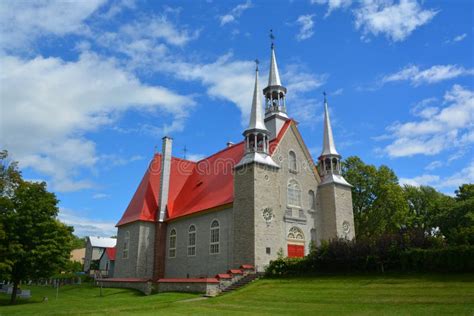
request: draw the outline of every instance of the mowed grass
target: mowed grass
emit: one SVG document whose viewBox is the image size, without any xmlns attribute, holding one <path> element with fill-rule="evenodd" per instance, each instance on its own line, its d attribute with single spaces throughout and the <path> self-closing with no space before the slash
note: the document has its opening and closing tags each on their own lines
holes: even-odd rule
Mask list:
<svg viewBox="0 0 474 316">
<path fill-rule="evenodd" d="M 31 286 L 33 297 L 28 300 L 21 300 L 17 306 L 7 306 L 8 298 L 5 294 L 0 296 L 0 315 L 120 315 L 138 314 L 143 315 L 225 315 L 229 314 L 250 315 L 262 314 L 329 315 L 474 315 L 474 274 L 466 274 L 450 275 L 445 275 L 325 276 L 306 278 L 262 279 L 236 291 L 215 298 L 199 300 L 199 295 L 178 293 L 165 293 L 148 296 L 144 296 L 134 290 L 116 289 L 104 289 L 102 298 L 99 289 L 88 285 L 76 286 L 66 286 L 60 289 L 59 298 L 55 300 L 55 292 L 53 288 Z M 43 296 L 48 296 L 49 302 L 41 302 Z"/>
</svg>

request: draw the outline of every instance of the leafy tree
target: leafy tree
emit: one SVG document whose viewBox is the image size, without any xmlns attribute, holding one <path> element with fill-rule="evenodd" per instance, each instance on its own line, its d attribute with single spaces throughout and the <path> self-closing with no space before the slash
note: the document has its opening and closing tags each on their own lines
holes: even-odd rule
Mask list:
<svg viewBox="0 0 474 316">
<path fill-rule="evenodd" d="M 21 181 L 21 175 L 16 162 L 13 162 L 8 159 L 8 153 L 5 149 L 0 152 L 0 214 L 3 214 L 3 210 L 11 209 L 12 207 L 11 198 L 15 190 L 19 185 Z M 1 279 L 8 277 L 12 267 L 13 262 L 3 254 L 7 253 L 8 248 L 13 247 L 13 245 L 9 245 L 3 222 L 0 220 L 0 275 Z"/>
<path fill-rule="evenodd" d="M 415 186 L 405 185 L 403 189 L 407 200 L 410 211 L 410 215 L 413 219 L 413 224 L 414 228 L 420 229 L 426 233 L 433 234 L 433 230 L 439 226 L 436 222 L 436 218 L 443 208 L 452 206 L 454 202 L 454 199 L 437 191 L 433 188 L 428 186 Z"/>
<path fill-rule="evenodd" d="M 1 232 L 4 234 L 3 240 L 0 234 L 0 240 L 2 249 L 1 262 L 7 266 L 6 272 L 8 277 L 13 283 L 13 290 L 10 303 L 15 303 L 18 285 L 23 280 L 48 277 L 62 269 L 69 260 L 72 243 L 72 228 L 65 225 L 57 220 L 58 209 L 57 205 L 58 201 L 53 193 L 47 192 L 45 183 L 33 183 L 21 180 L 21 176 L 15 164 L 6 165 L 6 152 L 2 160 L 1 190 L 3 190 L 0 202 L 0 226 L 4 226 Z"/>
<path fill-rule="evenodd" d="M 74 235 L 73 236 L 72 249 L 78 249 L 85 248 L 86 246 L 86 239 L 85 237 L 81 238 Z"/>
<path fill-rule="evenodd" d="M 469 244 L 474 245 L 474 184 L 465 184 L 455 191 L 456 197 L 454 198 L 455 202 L 443 206 L 435 219 L 435 223 L 440 229 L 442 234 L 445 236 L 448 243 L 454 245 Z"/>
<path fill-rule="evenodd" d="M 358 237 L 369 237 L 378 236 L 387 232 L 397 232 L 401 228 L 406 227 L 411 224 L 412 219 L 409 215 L 408 203 L 405 198 L 403 190 L 398 183 L 398 179 L 393 170 L 383 165 L 378 168 L 372 165 L 367 165 L 359 157 L 351 156 L 346 159 L 343 163 L 343 175 L 349 183 L 353 185 L 352 191 L 354 211 L 355 229 Z"/>
</svg>

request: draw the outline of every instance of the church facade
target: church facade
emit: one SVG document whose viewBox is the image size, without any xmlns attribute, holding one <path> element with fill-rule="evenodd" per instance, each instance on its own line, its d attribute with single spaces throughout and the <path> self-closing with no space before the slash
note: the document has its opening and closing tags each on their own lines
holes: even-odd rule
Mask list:
<svg viewBox="0 0 474 316">
<path fill-rule="evenodd" d="M 258 64 L 255 75 L 255 83 L 249 124 L 243 133 L 243 142 L 232 144 L 197 163 L 172 156 L 172 138 L 163 137 L 162 152 L 155 155 L 124 214 L 118 223 L 117 246 L 114 278 L 142 278 L 156 280 L 166 278 L 187 278 L 210 277 L 244 265 L 251 265 L 258 271 L 263 271 L 268 263 L 280 256 L 301 257 L 309 253 L 311 245 L 319 245 L 321 241 L 337 238 L 355 238 L 351 191 L 351 186 L 341 175 L 340 156 L 336 149 L 331 127 L 326 96 L 324 100 L 324 134 L 321 154 L 315 164 L 298 130 L 297 122 L 287 115 L 286 90 L 280 79 L 274 48 L 272 43 L 270 71 L 267 86 L 261 91 L 258 80 Z"/>
</svg>

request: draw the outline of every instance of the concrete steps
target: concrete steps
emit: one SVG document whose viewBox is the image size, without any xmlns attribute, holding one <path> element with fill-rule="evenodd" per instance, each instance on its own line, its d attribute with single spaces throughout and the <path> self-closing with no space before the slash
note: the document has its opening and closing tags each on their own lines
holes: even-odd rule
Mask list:
<svg viewBox="0 0 474 316">
<path fill-rule="evenodd" d="M 227 293 L 239 288 L 240 288 L 248 284 L 258 278 L 259 278 L 259 275 L 255 273 L 250 273 L 252 274 L 248 274 L 241 279 L 222 290 L 222 293 Z"/>
</svg>

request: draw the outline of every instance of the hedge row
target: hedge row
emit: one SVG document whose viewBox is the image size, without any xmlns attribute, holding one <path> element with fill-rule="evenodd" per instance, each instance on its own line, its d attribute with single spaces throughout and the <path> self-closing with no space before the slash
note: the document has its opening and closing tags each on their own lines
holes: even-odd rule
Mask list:
<svg viewBox="0 0 474 316">
<path fill-rule="evenodd" d="M 388 271 L 403 272 L 474 272 L 474 246 L 462 246 L 422 249 L 424 248 L 407 248 L 395 243 L 382 247 L 376 243 L 359 243 L 339 240 L 331 242 L 313 250 L 306 258 L 280 258 L 271 262 L 266 271 L 267 276 L 296 275 L 302 275 L 322 273 L 349 273 L 372 272 L 384 272 Z"/>
</svg>

